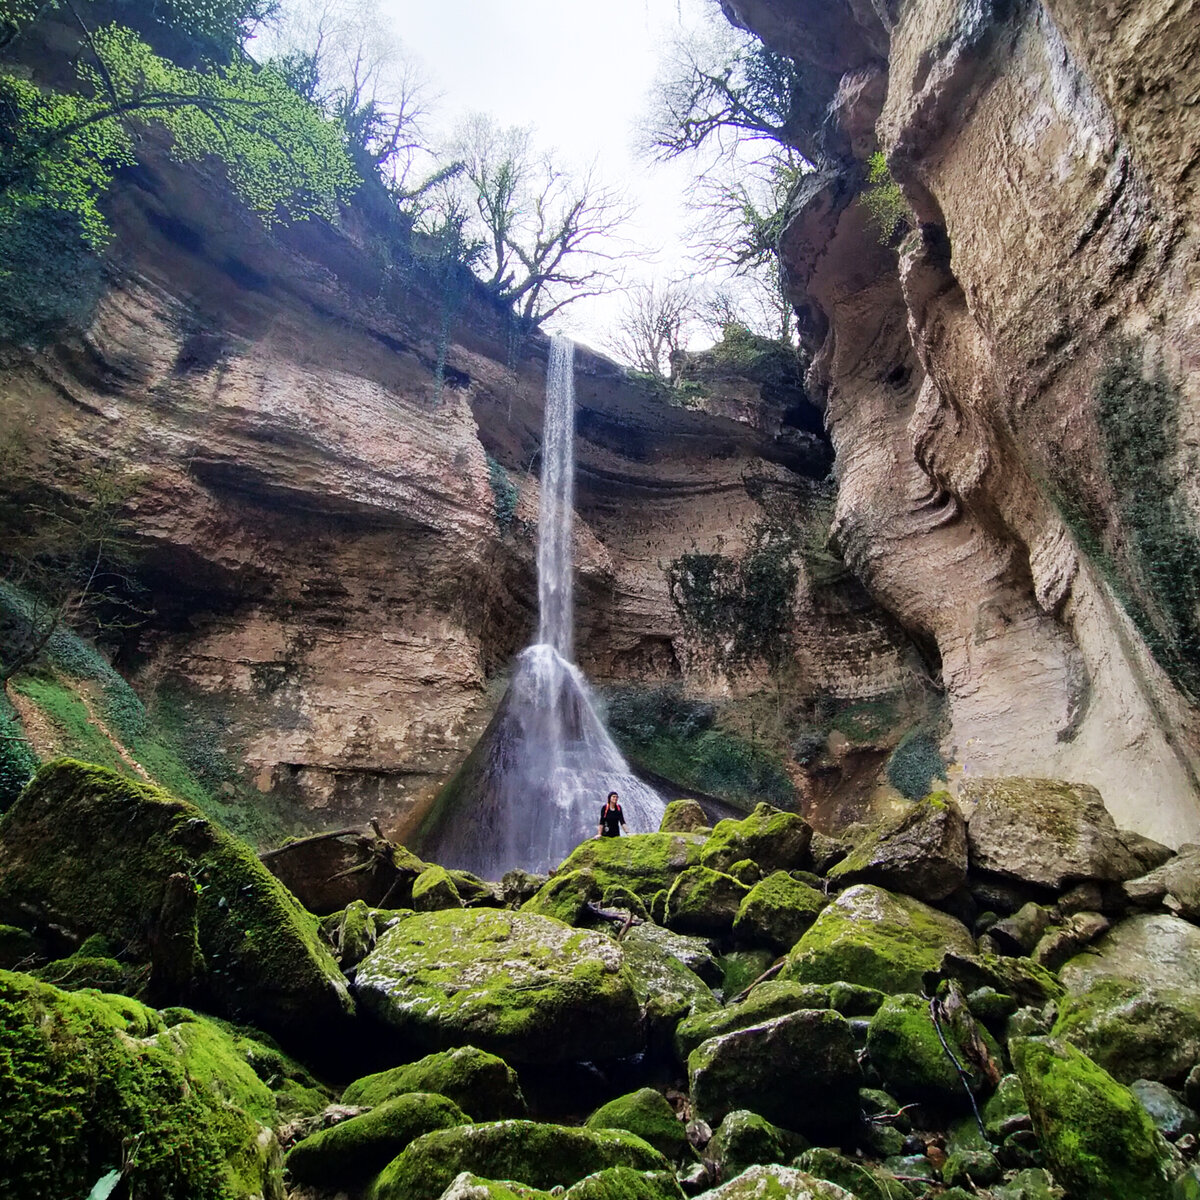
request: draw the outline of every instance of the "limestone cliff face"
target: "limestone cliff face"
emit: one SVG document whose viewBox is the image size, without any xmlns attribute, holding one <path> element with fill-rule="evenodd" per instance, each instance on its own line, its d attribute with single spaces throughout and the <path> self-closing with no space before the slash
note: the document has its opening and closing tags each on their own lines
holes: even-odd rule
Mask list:
<svg viewBox="0 0 1200 1200">
<path fill-rule="evenodd" d="M 5 350 L 0 372 L 6 419 L 30 450 L 14 485 L 72 491 L 99 464 L 133 481 L 129 513 L 154 614 L 124 649 L 121 666 L 149 693 L 173 690 L 225 732 L 225 748 L 243 761 L 258 787 L 290 803 L 299 823 L 317 829 L 379 816 L 401 834 L 464 756 L 492 712 L 507 664 L 537 626 L 533 556 L 546 345 L 542 338 L 521 345 L 481 291 L 458 298 L 442 390 L 433 386 L 443 299 L 402 263 L 390 262 L 359 216 L 348 212 L 339 228 L 314 223 L 269 235 L 228 200 L 219 181 L 154 160 L 122 180 L 113 199 L 114 247 L 106 265 L 108 287 L 87 331 L 38 352 Z M 738 549 L 769 495 L 803 508 L 832 458 L 816 412 L 797 420 L 795 399 L 773 403 L 729 385 L 693 409 L 669 405 L 596 354 L 578 354 L 580 662 L 602 678 L 720 686 L 696 659 L 669 597 L 665 564 L 688 549 Z M 848 695 L 876 695 L 919 668 L 904 634 L 854 585 L 825 591 L 805 585 L 793 615 L 804 687 Z M 511 524 L 498 521 L 489 455 L 505 466 L 520 495 Z"/>
<path fill-rule="evenodd" d="M 983 4 L 944 0 L 865 4 L 726 0 L 726 12 L 784 54 L 820 60 L 804 104 L 821 118 L 807 127 L 805 143 L 819 167 L 797 193 L 780 251 L 815 356 L 810 381 L 824 396 L 840 482 L 835 532 L 848 561 L 883 605 L 937 645 L 953 718 L 949 747 L 967 775 L 1011 772 L 1066 777 L 1098 785 L 1118 821 L 1172 843 L 1200 835 L 1198 693 L 1200 574 L 1197 534 L 1200 335 L 1196 214 L 1200 6 L 1156 0 L 1098 5 L 1081 0 Z M 882 245 L 861 204 L 865 158 L 881 147 L 915 217 L 901 245 Z"/>
</svg>

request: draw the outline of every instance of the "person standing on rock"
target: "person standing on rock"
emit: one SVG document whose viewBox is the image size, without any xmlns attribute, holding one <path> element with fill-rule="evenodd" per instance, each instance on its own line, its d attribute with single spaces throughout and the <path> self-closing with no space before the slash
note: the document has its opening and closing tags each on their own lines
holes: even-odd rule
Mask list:
<svg viewBox="0 0 1200 1200">
<path fill-rule="evenodd" d="M 607 800 L 601 811 L 597 837 L 620 837 L 620 827 L 626 824 L 619 802 L 618 792 L 613 791 L 608 794 Z"/>
</svg>

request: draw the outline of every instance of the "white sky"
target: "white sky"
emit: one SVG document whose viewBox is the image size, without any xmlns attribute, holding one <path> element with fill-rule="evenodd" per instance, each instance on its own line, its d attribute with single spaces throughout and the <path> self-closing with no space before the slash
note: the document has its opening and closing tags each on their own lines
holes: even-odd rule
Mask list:
<svg viewBox="0 0 1200 1200">
<path fill-rule="evenodd" d="M 648 93 L 657 70 L 660 50 L 682 26 L 704 21 L 715 5 L 707 0 L 529 0 L 379 0 L 409 54 L 418 61 L 440 98 L 435 110 L 436 127 L 447 130 L 468 111 L 486 112 L 503 125 L 534 126 L 537 144 L 558 150 L 564 162 L 585 163 L 596 157 L 603 182 L 624 188 L 636 210 L 626 236 L 649 252 L 625 266 L 626 278 L 649 275 L 679 276 L 688 269 L 682 237 L 688 219 L 683 199 L 692 181 L 693 166 L 688 160 L 655 167 L 636 156 L 636 132 L 645 119 Z M 604 331 L 620 310 L 620 296 L 610 295 L 570 306 L 553 325 L 601 349 Z"/>
</svg>

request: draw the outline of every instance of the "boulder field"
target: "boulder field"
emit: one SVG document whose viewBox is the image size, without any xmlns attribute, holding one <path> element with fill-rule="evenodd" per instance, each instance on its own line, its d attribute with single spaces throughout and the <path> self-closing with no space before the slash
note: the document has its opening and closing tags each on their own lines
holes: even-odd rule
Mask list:
<svg viewBox="0 0 1200 1200">
<path fill-rule="evenodd" d="M 901 1200 L 1183 1200 L 1200 1195 L 1200 929 L 1193 923 L 1197 852 L 1174 852 L 1117 828 L 1091 788 L 1011 777 L 973 784 L 964 804 L 933 794 L 837 847 L 797 816 L 762 804 L 742 818 L 651 833 L 585 842 L 549 876 L 483 881 L 391 848 L 382 859 L 405 866 L 395 908 L 378 907 L 378 883 L 367 870 L 345 877 L 346 907 L 314 917 L 256 856 L 182 800 L 94 765 L 62 760 L 46 765 L 0 821 L 0 1195 L 32 1200 L 112 1196 L 154 1200 L 521 1200 L 556 1195 L 578 1200 Z"/>
</svg>

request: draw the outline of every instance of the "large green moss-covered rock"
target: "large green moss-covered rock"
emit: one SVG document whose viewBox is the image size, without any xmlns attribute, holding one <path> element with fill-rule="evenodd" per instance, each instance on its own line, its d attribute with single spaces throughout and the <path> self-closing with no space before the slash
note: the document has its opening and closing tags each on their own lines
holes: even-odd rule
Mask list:
<svg viewBox="0 0 1200 1200">
<path fill-rule="evenodd" d="M 412 908 L 417 911 L 438 911 L 446 909 L 463 907 L 463 901 L 452 877 L 446 869 L 437 865 L 428 865 L 415 879 L 412 886 Z"/>
<path fill-rule="evenodd" d="M 903 1100 L 931 1102 L 947 1106 L 969 1106 L 969 1100 L 957 1070 L 942 1045 L 932 1018 L 929 1001 L 919 996 L 903 994 L 887 998 L 872 1018 L 868 1030 L 867 1047 L 871 1061 L 891 1092 Z M 990 1086 L 987 1076 L 974 1061 L 968 1050 L 971 1032 L 986 1044 L 994 1059 L 1001 1057 L 999 1049 L 982 1028 L 975 1026 L 968 1032 L 963 1023 L 950 1018 L 941 1021 L 942 1034 L 967 1076 L 973 1093 L 978 1094 Z"/>
<path fill-rule="evenodd" d="M 716 1163 L 720 1180 L 729 1180 L 754 1164 L 783 1163 L 790 1158 L 795 1149 L 794 1143 L 800 1140 L 752 1111 L 743 1109 L 727 1113 L 715 1131 L 704 1152 L 706 1158 Z"/>
<path fill-rule="evenodd" d="M 870 834 L 844 859 L 829 870 L 829 878 L 843 884 L 870 883 L 926 901 L 941 901 L 965 883 L 967 869 L 966 825 L 953 799 L 945 793 L 936 793 L 917 802 Z"/>
<path fill-rule="evenodd" d="M 1042 779 L 1007 777 L 964 781 L 959 795 L 968 809 L 974 806 L 967 828 L 971 866 L 1029 883 L 1060 889 L 1071 881 L 1089 879 L 1120 881 L 1142 874 L 1140 864 L 1125 844 L 1098 791 L 1089 785 Z"/>
<path fill-rule="evenodd" d="M 598 1171 L 622 1165 L 640 1171 L 671 1171 L 669 1162 L 643 1140 L 627 1132 L 610 1129 L 584 1129 L 516 1120 L 438 1130 L 415 1140 L 381 1172 L 368 1191 L 369 1200 L 437 1200 L 460 1172 L 467 1171 L 488 1179 L 512 1180 L 540 1189 L 570 1185 Z"/>
<path fill-rule="evenodd" d="M 698 864 L 706 839 L 704 835 L 689 833 L 652 833 L 609 838 L 591 838 L 583 842 L 555 871 L 554 876 L 581 869 L 591 871 L 602 891 L 614 885 L 624 885 L 649 906 L 656 892 L 668 889 L 681 871 Z"/>
<path fill-rule="evenodd" d="M 708 1039 L 765 1022 L 802 1009 L 820 1010 L 831 1009 L 849 1017 L 871 1015 L 885 999 L 883 993 L 851 984 L 806 985 L 787 982 L 769 981 L 754 988 L 746 1000 L 707 1012 L 697 1013 L 680 1022 L 675 1031 L 675 1049 L 680 1062 L 686 1063 L 691 1052 Z"/>
<path fill-rule="evenodd" d="M 1178 1084 L 1200 1057 L 1200 929 L 1178 918 L 1164 914 L 1136 916 L 1119 924 L 1090 948 L 1064 965 L 1059 974 L 1070 995 L 1059 1002 L 1059 1015 L 1053 1035 L 1076 1045 L 1125 1084 L 1143 1078 Z"/>
<path fill-rule="evenodd" d="M 739 942 L 761 943 L 778 954 L 789 950 L 813 923 L 828 901 L 823 893 L 796 879 L 787 872 L 777 871 L 755 884 L 743 899 L 734 920 L 733 931 Z"/>
<path fill-rule="evenodd" d="M 720 1007 L 715 995 L 704 981 L 675 957 L 652 941 L 626 938 L 622 943 L 635 994 L 644 1011 L 647 1025 L 647 1045 L 654 1053 L 669 1052 L 678 1023 L 691 1015 L 710 1012 Z"/>
<path fill-rule="evenodd" d="M 489 909 L 476 909 L 417 914 L 385 933 L 357 970 L 354 989 L 362 1004 L 418 1047 L 432 1049 L 467 1043 L 498 1053 L 510 1062 L 558 1062 L 619 1057 L 638 1052 L 644 1045 L 644 1022 L 621 947 L 607 935 L 577 930 L 549 917 Z"/>
<path fill-rule="evenodd" d="M 835 1184 L 794 1168 L 777 1165 L 758 1165 L 750 1168 L 725 1184 L 704 1194 L 705 1200 L 856 1200 L 855 1195 Z"/>
<path fill-rule="evenodd" d="M 856 1120 L 861 1079 L 852 1033 L 846 1019 L 833 1011 L 803 1010 L 707 1040 L 688 1056 L 688 1074 L 695 1113 L 715 1125 L 730 1111 L 747 1108 L 784 1127 L 808 1134 L 838 1133 Z"/>
<path fill-rule="evenodd" d="M 123 1163 L 124 1146 L 138 1145 L 126 1184 L 141 1200 L 237 1200 L 281 1195 L 279 1147 L 268 1127 L 277 1117 L 274 1096 L 217 1024 L 184 1012 L 171 1024 L 159 1013 L 125 997 L 86 992 L 68 993 L 18 973 L 0 973 L 0 1195 L 27 1200 L 53 1200 L 86 1195 L 100 1177 Z"/>
<path fill-rule="evenodd" d="M 684 1194 L 673 1173 L 658 1171 L 639 1171 L 629 1167 L 620 1166 L 606 1169 L 587 1176 L 562 1193 L 562 1200 L 684 1200 Z"/>
<path fill-rule="evenodd" d="M 808 868 L 812 828 L 800 817 L 761 802 L 749 816 L 741 820 L 723 820 L 715 826 L 701 854 L 701 865 L 723 872 L 742 860 L 751 859 L 765 872 Z"/>
<path fill-rule="evenodd" d="M 590 1115 L 584 1126 L 590 1129 L 621 1129 L 639 1136 L 671 1161 L 679 1159 L 688 1149 L 685 1127 L 662 1094 L 648 1087 L 617 1098 L 603 1105 Z"/>
<path fill-rule="evenodd" d="M 601 901 L 601 890 L 593 873 L 588 870 L 577 870 L 556 875 L 550 879 L 530 898 L 521 905 L 521 911 L 537 915 L 551 917 L 573 926 L 580 924 L 588 912 L 588 904 Z"/>
<path fill-rule="evenodd" d="M 673 930 L 687 934 L 719 936 L 730 932 L 741 903 L 749 891 L 746 885 L 729 875 L 704 867 L 694 867 L 683 871 L 675 880 L 668 892 L 665 914 L 666 924 Z"/>
<path fill-rule="evenodd" d="M 968 955 L 974 954 L 975 942 L 965 927 L 955 919 L 912 898 L 892 894 L 872 885 L 855 885 L 824 909 L 793 949 L 779 978 L 796 981 L 822 983 L 844 980 L 888 992 L 921 992 L 924 973 L 937 968 L 947 951 Z"/>
<path fill-rule="evenodd" d="M 1047 1039 L 1017 1039 L 1010 1047 L 1042 1151 L 1053 1173 L 1074 1200 L 1169 1200 L 1169 1178 L 1176 1170 L 1169 1148 L 1134 1095 L 1082 1052 L 1065 1043 Z"/>
<path fill-rule="evenodd" d="M 636 942 L 647 942 L 672 955 L 712 987 L 720 983 L 722 972 L 710 940 L 675 932 L 654 924 L 634 925 L 622 939 L 622 946 L 626 947 Z"/>
<path fill-rule="evenodd" d="M 702 806 L 696 800 L 684 798 L 672 801 L 667 805 L 660 823 L 659 832 L 664 833 L 708 831 L 709 822 Z"/>
<path fill-rule="evenodd" d="M 350 1084 L 343 1093 L 342 1103 L 356 1106 L 375 1106 L 401 1095 L 414 1092 L 435 1093 L 449 1098 L 478 1122 L 526 1116 L 527 1109 L 516 1072 L 499 1057 L 472 1046 L 463 1046 L 452 1050 L 433 1053 L 417 1061 L 364 1077 Z"/>
<path fill-rule="evenodd" d="M 440 1200 L 549 1200 L 550 1193 L 512 1181 L 484 1179 L 465 1170 L 457 1176 L 442 1194 Z"/>
<path fill-rule="evenodd" d="M 160 926 L 171 876 L 188 875 L 196 884 L 195 933 L 204 966 L 189 995 L 169 998 L 194 1000 L 223 1015 L 255 1025 L 293 1043 L 317 1039 L 327 1047 L 343 1032 L 354 1009 L 345 980 L 319 935 L 316 919 L 303 909 L 247 847 L 208 820 L 198 809 L 155 787 L 126 778 L 103 767 L 59 759 L 43 767 L 17 802 L 0 818 L 0 912 L 25 919 L 30 911 L 83 935 L 100 933 L 149 958 L 149 943 Z"/>
<path fill-rule="evenodd" d="M 304 1184 L 346 1187 L 366 1183 L 414 1139 L 434 1130 L 470 1123 L 467 1115 L 448 1098 L 428 1093 L 411 1093 L 391 1099 L 367 1112 L 315 1133 L 294 1145 L 284 1160 L 292 1178 Z"/>
<path fill-rule="evenodd" d="M 832 1150 L 824 1148 L 814 1148 L 801 1152 L 793 1162 L 796 1167 L 821 1180 L 836 1184 L 857 1200 L 898 1200 L 902 1193 L 898 1184 L 890 1177 L 861 1162 L 846 1157 Z"/>
</svg>

